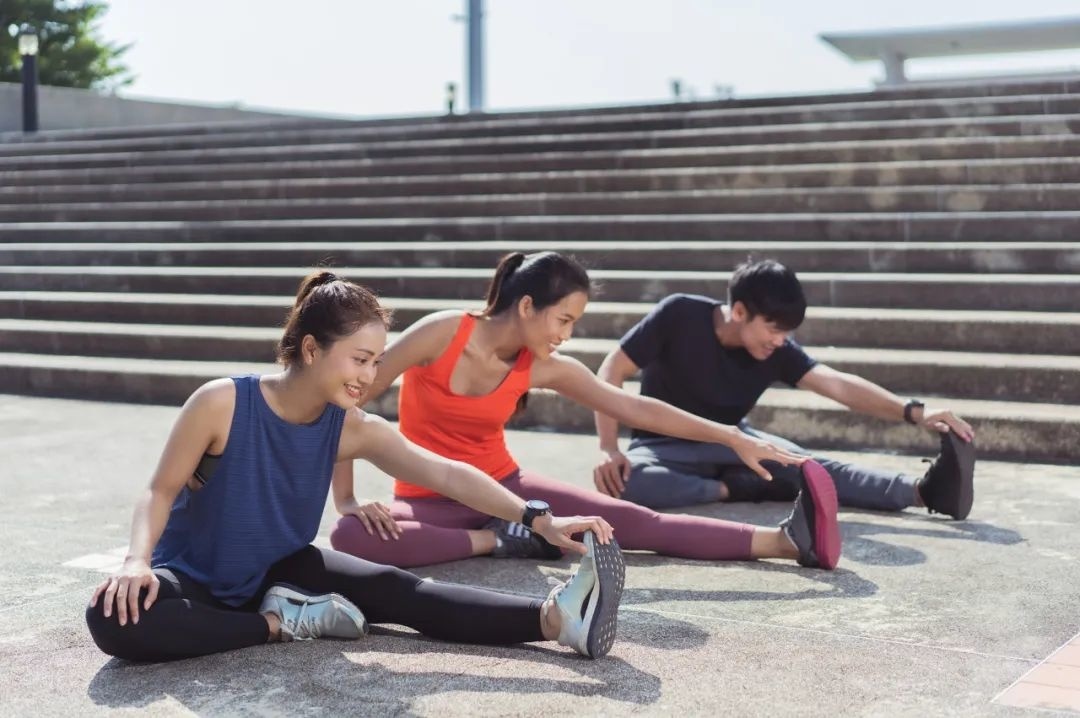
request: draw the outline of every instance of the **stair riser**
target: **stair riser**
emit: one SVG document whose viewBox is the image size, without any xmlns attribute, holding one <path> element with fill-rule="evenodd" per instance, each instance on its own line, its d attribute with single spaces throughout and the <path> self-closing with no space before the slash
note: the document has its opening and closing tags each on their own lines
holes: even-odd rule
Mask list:
<svg viewBox="0 0 1080 718">
<path fill-rule="evenodd" d="M 1035 276 L 1029 281 L 1010 283 L 1007 288 L 989 278 L 986 282 L 956 284 L 909 279 L 894 282 L 847 279 L 831 281 L 804 277 L 802 281 L 809 304 L 816 306 L 994 310 L 1075 311 L 1080 307 L 1080 282 L 1055 282 L 1053 288 Z M 66 291 L 227 294 L 287 296 L 295 291 L 300 277 L 153 275 L 37 274 L 0 274 L 0 291 Z M 457 299 L 474 301 L 484 296 L 489 280 L 446 276 L 416 278 L 396 277 L 365 277 L 360 273 L 351 277 L 385 296 Z M 670 294 L 680 292 L 722 296 L 726 282 L 721 279 L 656 279 L 644 284 L 639 280 L 601 278 L 598 300 L 627 302 L 655 302 Z"/>
<path fill-rule="evenodd" d="M 1055 323 L 1051 315 L 1037 323 L 1002 321 L 905 321 L 875 318 L 833 319 L 810 316 L 795 335 L 804 345 L 825 346 L 1059 355 L 1080 356 L 1080 328 L 1073 323 Z M 24 301 L 0 297 L 0 318 L 41 320 L 280 328 L 288 308 L 285 300 L 279 306 L 120 302 L 94 303 L 71 301 Z M 591 308 L 575 326 L 575 337 L 619 339 L 645 315 L 643 310 L 605 313 Z M 400 331 L 437 308 L 459 309 L 476 303 L 448 300 L 444 305 L 427 309 L 396 308 L 391 300 L 388 305 L 394 312 L 394 329 Z"/>
<path fill-rule="evenodd" d="M 901 394 L 920 395 L 946 395 L 963 398 L 1059 403 L 1080 403 L 1080 373 L 1054 368 L 1023 369 L 974 366 L 939 366 L 931 364 L 889 364 L 837 361 L 829 364 L 837 370 L 855 373 Z M 0 331 L 0 351 L 13 352 L 154 359 L 253 362 L 273 362 L 275 354 L 275 342 L 260 339 L 145 336 L 83 332 Z M 603 352 L 586 352 L 570 349 L 566 353 L 583 361 L 591 370 L 596 371 L 604 357 Z"/>
<path fill-rule="evenodd" d="M 708 249 L 655 246 L 645 248 L 580 249 L 562 246 L 563 253 L 573 256 L 590 269 L 730 271 L 749 256 L 774 258 L 801 272 L 827 272 L 1067 273 L 1080 272 L 1080 243 L 1063 248 L 1029 248 L 1012 244 L 1008 249 L 955 247 L 913 250 L 896 244 L 876 248 L 838 249 L 823 247 L 760 249 L 756 247 Z M 252 250 L 183 249 L 149 250 L 102 249 L 7 249 L 0 243 L 0 265 L 36 266 L 251 267 L 302 267 L 328 264 L 343 267 L 394 267 L 493 268 L 508 251 L 538 252 L 546 248 L 542 245 L 509 245 L 494 250 L 485 248 L 442 250 L 437 243 L 421 249 L 404 248 L 392 251 L 355 249 L 306 249 L 292 247 Z"/>
<path fill-rule="evenodd" d="M 732 147 L 673 150 L 620 151 L 425 157 L 350 160 L 338 157 L 307 161 L 276 156 L 215 165 L 181 160 L 142 167 L 128 167 L 123 163 L 101 168 L 86 167 L 18 170 L 0 165 L 0 186 L 20 186 L 154 182 L 249 180 L 271 180 L 281 178 L 325 178 L 375 176 L 446 175 L 540 171 L 744 167 L 781 165 L 980 160 L 1005 159 L 1066 158 L 1080 156 L 1080 137 L 1058 135 L 1050 137 L 996 138 L 958 138 L 945 142 L 932 140 L 891 143 L 860 143 L 760 146 L 744 149 Z"/>
<path fill-rule="evenodd" d="M 514 174 L 475 177 L 470 175 L 400 178 L 382 182 L 378 178 L 343 180 L 293 180 L 253 182 L 238 186 L 213 180 L 174 184 L 126 184 L 57 188 L 28 186 L 0 188 L 0 204 L 176 201 L 217 200 L 329 199 L 344 198 L 539 193 L 722 190 L 894 186 L 939 186 L 946 190 L 953 184 L 1047 184 L 1080 182 L 1080 163 L 1040 163 L 972 166 L 960 164 L 924 167 L 886 165 L 863 168 L 856 164 L 830 170 L 755 170 L 674 173 L 669 171 L 539 174 L 524 177 Z"/>
<path fill-rule="evenodd" d="M 37 155 L 25 157 L 0 157 L 0 171 L 35 169 L 70 169 L 92 167 L 139 167 L 184 164 L 223 164 L 249 162 L 261 159 L 269 152 L 276 161 L 304 161 L 416 157 L 433 155 L 496 154 L 508 155 L 541 152 L 586 152 L 643 149 L 660 149 L 805 143 L 812 142 L 884 142 L 895 140 L 958 138 L 1011 138 L 1027 136 L 1074 134 L 1080 133 L 1080 116 L 1032 117 L 1019 120 L 996 119 L 883 126 L 871 123 L 833 127 L 826 126 L 734 131 L 724 129 L 661 133 L 598 134 L 567 137 L 543 136 L 495 141 L 484 138 L 473 141 L 446 141 L 359 144 L 353 143 L 287 147 L 237 149 L 79 155 Z M 842 157 L 831 161 L 845 161 Z"/>
<path fill-rule="evenodd" d="M 0 392 L 97 400 L 180 405 L 199 386 L 217 376 L 175 376 L 149 373 L 138 375 L 88 371 L 71 371 L 43 368 L 23 368 L 0 371 Z M 882 422 L 842 411 L 758 407 L 750 417 L 756 426 L 811 448 L 822 446 L 863 450 L 884 449 L 934 455 L 937 450 L 933 437 L 906 425 Z M 1034 461 L 1062 461 L 1062 447 L 1080 446 L 1080 424 L 995 418 L 976 420 L 981 458 Z M 517 427 L 540 426 L 552 430 L 594 432 L 593 412 L 559 397 L 539 392 L 531 397 L 528 410 L 513 423 Z M 378 412 L 388 418 L 396 419 L 396 391 L 392 389 L 377 403 Z"/>
<path fill-rule="evenodd" d="M 147 226 L 117 224 L 97 226 L 91 223 L 73 226 L 27 225 L 0 227 L 0 242 L 297 242 L 359 242 L 518 241 L 539 244 L 547 242 L 588 241 L 838 241 L 906 242 L 1025 241 L 1071 242 L 1080 239 L 1078 215 L 1071 213 L 996 216 L 992 213 L 867 217 L 834 215 L 773 217 L 769 216 L 691 217 L 534 218 L 434 220 L 311 221 L 309 225 L 286 222 Z"/>
<path fill-rule="evenodd" d="M 628 194 L 624 196 L 605 195 L 493 197 L 400 199 L 350 199 L 283 202 L 271 200 L 252 205 L 237 201 L 226 204 L 193 202 L 174 203 L 40 205 L 36 206 L 0 205 L 0 222 L 259 221 L 263 220 L 475 217 L 605 215 L 733 214 L 827 212 L 831 213 L 910 212 L 1080 211 L 1080 191 L 1070 185 L 1065 187 L 1044 186 L 1036 189 L 968 190 L 841 190 L 702 196 L 670 194 L 658 196 Z"/>
<path fill-rule="evenodd" d="M 561 122 L 545 118 L 530 121 L 493 119 L 487 122 L 465 122 L 449 119 L 416 125 L 366 127 L 359 125 L 314 129 L 265 128 L 259 132 L 239 132 L 205 135 L 55 142 L 42 144 L 18 143 L 0 145 L 0 157 L 15 157 L 39 154 L 46 151 L 52 154 L 98 153 L 104 151 L 145 152 L 205 149 L 270 147 L 349 142 L 365 143 L 422 141 L 454 139 L 466 140 L 592 133 L 661 131 L 695 129 L 702 130 L 816 123 L 879 122 L 951 119 L 961 121 L 979 117 L 1031 116 L 1080 113 L 1080 98 L 1073 96 L 1048 98 L 983 98 L 976 100 L 851 106 L 748 111 L 704 111 L 691 114 L 672 112 L 637 115 L 598 116 Z"/>
</svg>

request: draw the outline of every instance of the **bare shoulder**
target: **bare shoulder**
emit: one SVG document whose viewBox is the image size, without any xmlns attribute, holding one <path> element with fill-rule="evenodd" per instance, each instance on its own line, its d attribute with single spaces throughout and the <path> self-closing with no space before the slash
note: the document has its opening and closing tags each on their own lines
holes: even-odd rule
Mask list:
<svg viewBox="0 0 1080 718">
<path fill-rule="evenodd" d="M 236 398 L 236 390 L 234 381 L 227 377 L 209 381 L 198 388 L 189 398 L 185 404 L 185 411 L 190 410 L 202 414 L 214 414 L 226 412 L 231 416 Z"/>
<path fill-rule="evenodd" d="M 402 335 L 411 335 L 422 339 L 427 343 L 444 343 L 448 344 L 456 332 L 465 313 L 461 310 L 444 310 L 424 316 L 408 328 Z"/>
<path fill-rule="evenodd" d="M 465 312 L 461 310 L 446 310 L 427 315 L 408 327 L 388 349 L 383 361 L 384 366 L 388 365 L 396 369 L 395 374 L 399 374 L 409 366 L 426 364 L 433 361 L 443 353 L 451 342 L 460 324 Z"/>
<path fill-rule="evenodd" d="M 586 381 L 593 377 L 592 373 L 583 363 L 572 357 L 555 352 L 544 358 L 535 358 L 532 365 L 530 380 L 530 385 L 534 388 L 545 388 L 558 389 L 563 387 L 568 382 L 577 382 Z"/>
<path fill-rule="evenodd" d="M 343 423 L 337 460 L 341 461 L 352 459 L 363 458 L 372 446 L 387 439 L 387 432 L 394 432 L 393 426 L 382 417 L 364 411 L 358 407 L 347 411 Z"/>
</svg>

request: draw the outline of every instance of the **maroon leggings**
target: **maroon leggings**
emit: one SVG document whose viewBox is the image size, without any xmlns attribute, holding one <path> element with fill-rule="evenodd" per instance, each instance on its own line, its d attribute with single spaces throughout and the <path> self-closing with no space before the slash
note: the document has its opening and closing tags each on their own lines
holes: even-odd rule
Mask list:
<svg viewBox="0 0 1080 718">
<path fill-rule="evenodd" d="M 540 499 L 549 503 L 555 516 L 600 516 L 610 523 L 622 548 L 628 550 L 646 550 L 669 556 L 708 560 L 745 560 L 751 557 L 752 526 L 723 520 L 679 514 L 667 514 L 529 472 L 519 472 L 500 483 L 512 492 L 526 499 Z M 467 530 L 480 529 L 492 518 L 450 498 L 397 499 L 389 507 L 401 530 L 401 538 L 385 540 L 369 533 L 355 516 L 341 517 L 329 537 L 334 548 L 377 563 L 406 567 L 435 564 L 471 557 L 472 552 Z"/>
</svg>

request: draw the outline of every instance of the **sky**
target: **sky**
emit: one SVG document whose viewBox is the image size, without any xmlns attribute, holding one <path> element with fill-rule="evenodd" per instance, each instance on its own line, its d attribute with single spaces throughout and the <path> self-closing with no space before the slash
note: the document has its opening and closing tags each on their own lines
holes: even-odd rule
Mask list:
<svg viewBox="0 0 1080 718">
<path fill-rule="evenodd" d="M 686 93 L 704 99 L 717 96 L 718 87 L 742 97 L 870 88 L 882 74 L 880 62 L 855 64 L 818 38 L 820 33 L 1055 18 L 1080 16 L 1080 0 L 742 0 L 486 0 L 487 109 L 495 110 L 665 101 L 671 98 L 671 79 L 679 78 Z M 128 97 L 169 99 L 320 114 L 358 116 L 434 114 L 443 111 L 446 83 L 457 82 L 462 105 L 465 97 L 465 0 L 112 0 L 99 34 L 109 41 L 132 45 L 125 59 L 137 80 L 117 94 Z M 907 61 L 908 77 L 1080 69 L 1080 49 L 990 57 Z"/>
</svg>

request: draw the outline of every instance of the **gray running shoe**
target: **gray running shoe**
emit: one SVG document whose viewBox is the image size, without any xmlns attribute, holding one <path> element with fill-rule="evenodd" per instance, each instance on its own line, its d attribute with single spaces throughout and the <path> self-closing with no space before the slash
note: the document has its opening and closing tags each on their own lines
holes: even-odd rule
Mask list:
<svg viewBox="0 0 1080 718">
<path fill-rule="evenodd" d="M 625 566 L 620 548 L 614 539 L 607 545 L 598 543 L 593 531 L 587 531 L 582 538 L 589 551 L 582 558 L 578 571 L 565 583 L 559 585 L 549 595 L 555 602 L 555 607 L 559 610 L 562 623 L 558 643 L 573 648 L 581 654 L 594 659 L 607 655 L 616 639 L 617 613 L 625 576 Z"/>
<path fill-rule="evenodd" d="M 352 603 L 339 594 L 333 593 L 315 595 L 289 584 L 280 583 L 271 586 L 264 596 L 259 609 L 259 613 L 273 613 L 281 620 L 281 640 L 287 642 L 320 638 L 356 639 L 368 633 L 367 622 L 361 611 Z"/>
<path fill-rule="evenodd" d="M 556 560 L 563 557 L 562 550 L 550 543 L 521 523 L 515 522 L 509 522 L 502 519 L 494 518 L 482 528 L 495 532 L 496 538 L 496 546 L 491 555 L 495 557 L 506 558 L 533 558 L 549 560 Z"/>
</svg>

